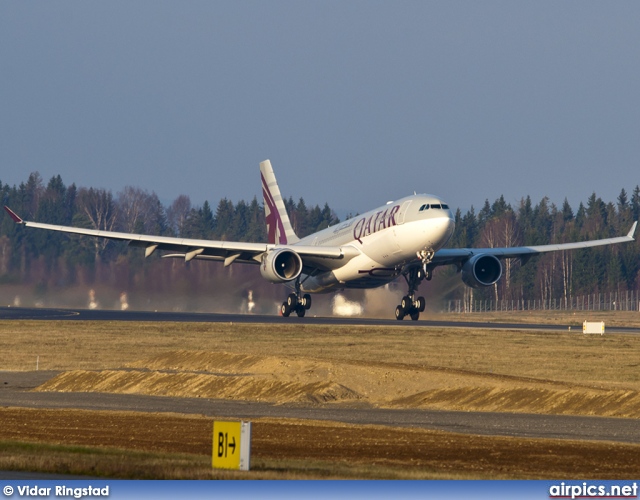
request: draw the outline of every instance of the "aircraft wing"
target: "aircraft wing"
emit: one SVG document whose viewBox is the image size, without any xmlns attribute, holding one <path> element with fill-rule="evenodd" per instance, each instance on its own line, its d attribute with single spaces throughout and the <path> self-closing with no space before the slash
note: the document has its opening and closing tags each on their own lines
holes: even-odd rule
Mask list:
<svg viewBox="0 0 640 500">
<path fill-rule="evenodd" d="M 626 236 L 603 239 L 569 243 L 514 247 L 480 248 L 442 249 L 436 252 L 432 262 L 434 266 L 461 263 L 476 255 L 482 254 L 485 255 L 489 254 L 501 259 L 512 258 L 520 258 L 525 260 L 535 255 L 548 252 L 578 249 L 616 244 L 626 242 L 634 241 L 634 235 L 637 225 L 637 220 Z"/>
<path fill-rule="evenodd" d="M 300 256 L 307 271 L 323 270 L 332 268 L 331 261 L 342 260 L 342 264 L 361 253 L 353 246 L 333 247 L 327 247 L 292 245 L 277 245 L 273 244 L 193 239 L 126 233 L 82 228 L 41 223 L 23 220 L 9 208 L 5 206 L 7 212 L 15 222 L 24 226 L 72 234 L 83 235 L 122 241 L 128 241 L 130 246 L 144 248 L 146 258 L 157 250 L 173 252 L 162 256 L 172 258 L 182 258 L 187 262 L 193 259 L 224 261 L 226 267 L 234 262 L 260 264 L 262 255 L 266 252 L 280 248 L 287 248 L 293 250 Z"/>
</svg>

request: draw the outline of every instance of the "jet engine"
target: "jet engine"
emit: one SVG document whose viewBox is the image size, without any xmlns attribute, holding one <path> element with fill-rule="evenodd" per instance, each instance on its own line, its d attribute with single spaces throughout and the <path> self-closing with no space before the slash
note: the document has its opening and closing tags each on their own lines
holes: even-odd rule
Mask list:
<svg viewBox="0 0 640 500">
<path fill-rule="evenodd" d="M 466 261 L 462 268 L 462 279 L 465 284 L 473 288 L 480 288 L 492 285 L 498 281 L 502 274 L 502 265 L 499 259 L 493 255 L 483 254 L 479 254 Z"/>
<path fill-rule="evenodd" d="M 263 255 L 260 270 L 262 277 L 273 283 L 280 283 L 295 280 L 301 274 L 303 265 L 300 256 L 295 252 L 289 249 L 281 248 L 270 251 Z"/>
</svg>

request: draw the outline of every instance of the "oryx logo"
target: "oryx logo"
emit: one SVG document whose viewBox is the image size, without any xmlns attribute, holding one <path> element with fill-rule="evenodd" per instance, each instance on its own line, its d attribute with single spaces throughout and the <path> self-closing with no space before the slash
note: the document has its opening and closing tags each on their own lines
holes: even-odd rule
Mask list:
<svg viewBox="0 0 640 500">
<path fill-rule="evenodd" d="M 276 203 L 269 189 L 263 174 L 261 174 L 262 185 L 263 189 L 263 194 L 265 205 L 265 220 L 267 227 L 268 239 L 268 243 L 273 244 L 287 244 L 287 238 L 282 220 L 276 206 Z"/>
</svg>

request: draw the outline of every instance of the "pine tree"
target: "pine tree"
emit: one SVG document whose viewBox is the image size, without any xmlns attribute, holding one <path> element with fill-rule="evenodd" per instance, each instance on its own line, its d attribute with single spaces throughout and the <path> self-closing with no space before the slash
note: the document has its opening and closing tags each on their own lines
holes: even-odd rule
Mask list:
<svg viewBox="0 0 640 500">
<path fill-rule="evenodd" d="M 631 202 L 632 215 L 634 221 L 638 221 L 640 218 L 640 185 L 636 185 L 633 192 Z"/>
<path fill-rule="evenodd" d="M 235 212 L 235 210 L 232 202 L 226 198 L 222 198 L 219 202 L 214 219 L 214 229 L 213 234 L 215 239 L 226 240 L 230 240 L 229 236 L 233 231 L 233 223 Z"/>
<path fill-rule="evenodd" d="M 264 216 L 264 207 L 258 203 L 257 199 L 255 195 L 248 207 L 248 220 L 246 234 L 246 241 L 253 242 L 264 242 L 267 240 L 265 219 Z"/>
<path fill-rule="evenodd" d="M 566 222 L 573 220 L 574 216 L 573 211 L 566 197 L 565 197 L 562 208 L 562 213 L 563 221 Z"/>
</svg>

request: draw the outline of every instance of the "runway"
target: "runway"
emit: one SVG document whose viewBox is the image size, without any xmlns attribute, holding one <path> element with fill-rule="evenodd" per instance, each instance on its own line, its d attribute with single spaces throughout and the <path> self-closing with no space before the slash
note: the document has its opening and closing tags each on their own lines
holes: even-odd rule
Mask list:
<svg viewBox="0 0 640 500">
<path fill-rule="evenodd" d="M 568 331 L 569 325 L 523 323 L 425 320 L 413 321 L 398 321 L 394 319 L 380 319 L 356 317 L 322 317 L 308 316 L 303 318 L 293 317 L 286 318 L 274 315 L 229 314 L 221 313 L 165 312 L 73 309 L 1 307 L 0 312 L 0 320 L 59 320 L 82 321 L 135 321 L 158 322 L 198 322 L 252 324 L 288 324 L 327 325 L 430 327 L 488 329 L 499 330 Z M 628 327 L 607 326 L 607 333 L 640 334 L 640 328 Z"/>
</svg>

